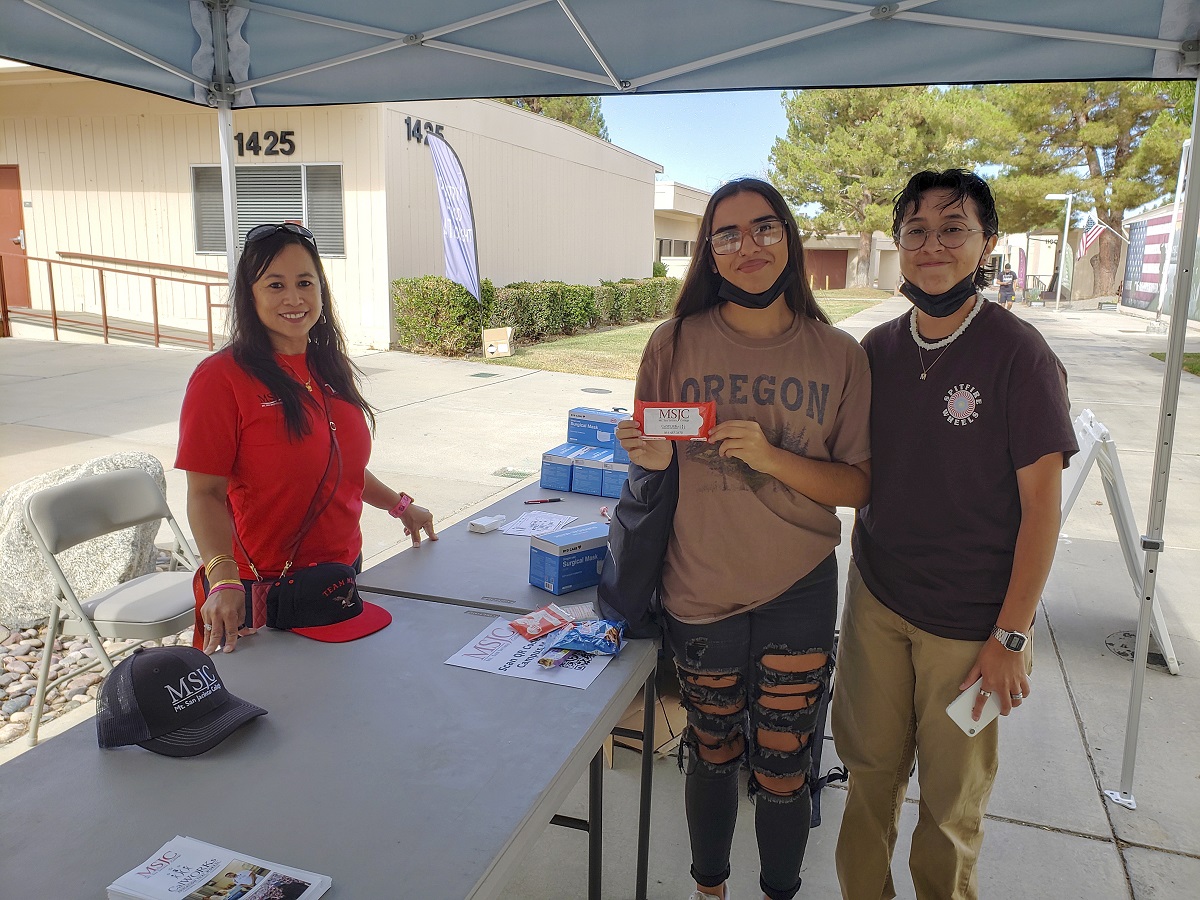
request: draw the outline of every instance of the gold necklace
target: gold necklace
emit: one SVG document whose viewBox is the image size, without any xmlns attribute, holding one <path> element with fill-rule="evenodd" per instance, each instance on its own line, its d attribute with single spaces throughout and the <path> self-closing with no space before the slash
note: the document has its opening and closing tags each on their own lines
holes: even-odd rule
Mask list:
<svg viewBox="0 0 1200 900">
<path fill-rule="evenodd" d="M 311 374 L 307 381 L 302 381 L 294 369 L 286 359 L 281 356 L 280 359 L 297 382 L 302 384 L 307 391 L 311 394 L 313 391 Z"/>
</svg>

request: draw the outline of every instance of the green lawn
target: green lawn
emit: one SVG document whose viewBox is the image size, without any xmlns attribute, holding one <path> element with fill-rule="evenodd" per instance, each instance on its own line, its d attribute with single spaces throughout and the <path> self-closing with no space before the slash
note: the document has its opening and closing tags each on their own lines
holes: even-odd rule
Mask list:
<svg viewBox="0 0 1200 900">
<path fill-rule="evenodd" d="M 635 378 L 643 349 L 651 333 L 660 322 L 656 321 L 621 327 L 607 328 L 538 343 L 517 346 L 514 356 L 489 360 L 488 365 L 501 365 L 592 376 L 622 378 L 631 380 Z M 875 305 L 878 299 L 862 299 L 865 293 L 887 297 L 892 295 L 886 292 L 857 290 L 828 292 L 831 294 L 852 294 L 856 299 L 823 299 L 824 292 L 818 293 L 818 298 L 827 315 L 835 323 Z"/>
<path fill-rule="evenodd" d="M 1182 362 L 1182 369 L 1194 375 L 1200 376 L 1200 353 L 1185 353 Z M 1155 359 L 1165 362 L 1166 358 L 1166 354 L 1162 352 L 1157 352 L 1149 354 Z"/>
</svg>

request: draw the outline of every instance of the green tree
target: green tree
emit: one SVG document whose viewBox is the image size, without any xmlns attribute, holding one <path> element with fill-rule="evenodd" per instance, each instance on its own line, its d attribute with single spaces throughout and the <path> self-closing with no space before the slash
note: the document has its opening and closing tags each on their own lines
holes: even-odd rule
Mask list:
<svg viewBox="0 0 1200 900">
<path fill-rule="evenodd" d="M 788 120 L 787 137 L 777 138 L 770 155 L 771 179 L 797 211 L 803 228 L 819 235 L 840 232 L 859 234 L 858 262 L 851 284 L 856 287 L 868 286 L 871 240 L 874 230 L 890 231 L 893 199 L 913 173 L 928 168 L 969 167 L 994 153 L 993 143 L 1003 143 L 1006 124 L 975 90 L 956 88 L 897 87 L 785 92 L 781 97 Z"/>
<path fill-rule="evenodd" d="M 611 140 L 601 108 L 601 99 L 596 96 L 559 96 L 557 97 L 534 97 L 496 98 L 501 102 L 550 118 L 558 120 L 607 141 Z"/>
<path fill-rule="evenodd" d="M 1010 232 L 1061 227 L 1064 203 L 1044 200 L 1046 193 L 1072 193 L 1074 210 L 1083 211 L 1095 207 L 1100 220 L 1110 227 L 1098 239 L 1098 251 L 1091 261 L 1095 296 L 1114 294 L 1122 240 L 1118 236 L 1124 211 L 1173 192 L 1182 141 L 1187 135 L 1170 83 L 1075 83 L 996 85 L 979 89 L 988 102 L 1005 113 L 1014 139 L 1007 149 L 990 160 L 1003 168 L 994 182 L 1003 227 Z"/>
</svg>

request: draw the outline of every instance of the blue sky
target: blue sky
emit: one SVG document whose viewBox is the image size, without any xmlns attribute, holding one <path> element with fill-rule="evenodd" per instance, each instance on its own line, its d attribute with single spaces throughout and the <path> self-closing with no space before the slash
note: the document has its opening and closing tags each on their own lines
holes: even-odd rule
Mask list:
<svg viewBox="0 0 1200 900">
<path fill-rule="evenodd" d="M 786 133 L 786 119 L 780 103 L 780 90 L 702 93 L 663 95 L 603 96 L 602 108 L 612 143 L 664 166 L 663 178 L 711 191 L 731 177 L 765 174 L 773 141 Z"/>
</svg>

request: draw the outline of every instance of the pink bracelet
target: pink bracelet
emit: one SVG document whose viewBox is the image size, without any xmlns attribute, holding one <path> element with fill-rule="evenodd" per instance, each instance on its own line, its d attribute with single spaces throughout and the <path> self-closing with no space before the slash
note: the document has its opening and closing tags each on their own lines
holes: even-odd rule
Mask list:
<svg viewBox="0 0 1200 900">
<path fill-rule="evenodd" d="M 235 585 L 226 583 L 227 584 L 219 584 L 211 588 L 208 592 L 208 596 L 210 596 L 221 590 L 235 590 L 245 591 L 244 585 L 240 584 Z"/>
<path fill-rule="evenodd" d="M 389 515 L 395 518 L 401 517 L 406 510 L 413 503 L 413 498 L 405 492 L 401 492 L 399 496 L 400 498 L 396 505 L 389 510 Z"/>
</svg>

